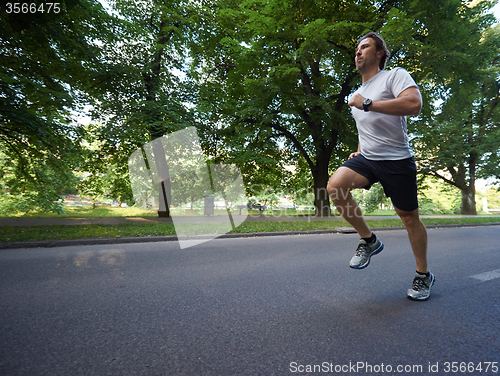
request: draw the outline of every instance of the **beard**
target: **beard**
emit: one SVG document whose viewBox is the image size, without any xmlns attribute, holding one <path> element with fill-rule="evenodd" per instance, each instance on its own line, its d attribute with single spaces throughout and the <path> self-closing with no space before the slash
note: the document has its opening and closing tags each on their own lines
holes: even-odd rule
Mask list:
<svg viewBox="0 0 500 376">
<path fill-rule="evenodd" d="M 356 59 L 355 62 L 356 68 L 360 74 L 373 68 L 374 64 L 378 66 L 378 62 L 376 58 L 374 57 L 369 56 L 365 56 L 360 59 Z"/>
</svg>

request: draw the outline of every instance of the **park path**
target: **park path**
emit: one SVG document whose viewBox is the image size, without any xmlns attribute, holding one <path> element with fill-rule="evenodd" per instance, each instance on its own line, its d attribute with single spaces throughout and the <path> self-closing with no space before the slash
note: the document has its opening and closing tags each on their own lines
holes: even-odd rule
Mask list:
<svg viewBox="0 0 500 376">
<path fill-rule="evenodd" d="M 35 218 L 27 217 L 5 218 L 0 218 L 0 226 L 28 226 L 51 225 L 78 225 L 101 224 L 113 225 L 128 224 L 143 224 L 166 223 L 172 223 L 172 218 L 163 218 L 152 216 L 147 216 L 143 217 L 112 217 L 90 218 Z M 304 215 L 294 216 L 262 215 L 250 215 L 243 219 L 248 222 L 281 221 L 341 221 L 342 217 L 338 216 L 322 217 Z M 221 222 L 228 218 L 221 216 L 212 216 L 210 217 L 178 217 L 178 221 L 193 222 Z M 433 216 L 421 216 L 421 218 L 444 218 L 483 217 L 491 217 L 491 215 L 475 216 L 451 215 L 435 215 Z M 366 216 L 367 220 L 399 219 L 399 216 Z M 236 218 L 243 218 L 236 216 L 232 216 Z M 500 214 L 498 217 L 500 223 Z"/>
</svg>

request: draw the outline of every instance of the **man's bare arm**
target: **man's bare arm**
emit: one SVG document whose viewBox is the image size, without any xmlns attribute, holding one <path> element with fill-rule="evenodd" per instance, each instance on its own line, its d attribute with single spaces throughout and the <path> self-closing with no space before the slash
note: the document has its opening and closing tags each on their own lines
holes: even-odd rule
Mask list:
<svg viewBox="0 0 500 376">
<path fill-rule="evenodd" d="M 349 159 L 355 158 L 356 157 L 361 154 L 360 144 L 358 141 L 358 147 L 357 152 L 351 153 L 348 158 Z"/>
<path fill-rule="evenodd" d="M 422 105 L 422 97 L 417 87 L 410 87 L 402 92 L 397 98 L 389 100 L 379 101 L 372 101 L 372 103 L 369 107 L 369 111 L 382 113 L 384 114 L 398 116 L 407 116 L 416 115 L 420 112 Z M 348 104 L 357 108 L 363 111 L 363 100 L 366 98 L 359 94 L 355 94 L 351 99 Z"/>
</svg>

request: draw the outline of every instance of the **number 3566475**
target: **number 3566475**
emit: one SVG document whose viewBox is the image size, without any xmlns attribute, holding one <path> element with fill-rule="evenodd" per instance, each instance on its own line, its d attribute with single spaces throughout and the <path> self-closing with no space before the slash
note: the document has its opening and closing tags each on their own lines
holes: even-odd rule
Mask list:
<svg viewBox="0 0 500 376">
<path fill-rule="evenodd" d="M 43 3 L 39 4 L 35 3 L 28 3 L 6 3 L 6 12 L 10 14 L 11 13 L 17 14 L 22 13 L 26 14 L 27 13 L 61 13 L 60 3 Z"/>
</svg>

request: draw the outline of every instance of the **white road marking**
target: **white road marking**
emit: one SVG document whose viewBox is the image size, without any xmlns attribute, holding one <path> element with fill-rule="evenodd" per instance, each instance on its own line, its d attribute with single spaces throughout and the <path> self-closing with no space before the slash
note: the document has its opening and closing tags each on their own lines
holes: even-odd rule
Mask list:
<svg viewBox="0 0 500 376">
<path fill-rule="evenodd" d="M 495 270 L 482 273 L 470 276 L 471 277 L 479 280 L 482 282 L 483 282 L 491 280 L 498 278 L 500 278 L 500 269 L 496 270 Z"/>
</svg>

